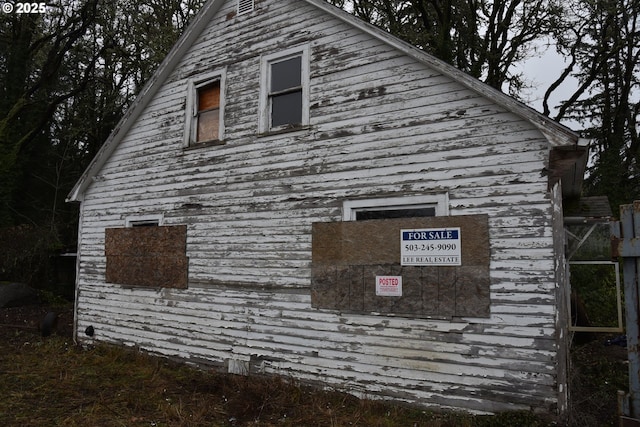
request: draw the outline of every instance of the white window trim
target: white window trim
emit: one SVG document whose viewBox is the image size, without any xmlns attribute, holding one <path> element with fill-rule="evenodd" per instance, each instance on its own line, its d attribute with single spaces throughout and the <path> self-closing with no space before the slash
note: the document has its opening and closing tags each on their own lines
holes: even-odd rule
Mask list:
<svg viewBox="0 0 640 427">
<path fill-rule="evenodd" d="M 343 221 L 355 221 L 357 212 L 373 210 L 416 209 L 434 207 L 436 216 L 445 216 L 449 215 L 449 200 L 448 193 L 442 193 L 440 194 L 435 194 L 415 196 L 399 197 L 380 198 L 356 200 L 345 200 L 343 203 Z"/>
<path fill-rule="evenodd" d="M 137 225 L 146 224 L 157 224 L 158 226 L 162 226 L 164 222 L 164 214 L 149 214 L 151 215 L 146 215 L 130 216 L 125 219 L 125 227 L 129 228 Z"/>
<path fill-rule="evenodd" d="M 304 45 L 295 47 L 272 54 L 261 56 L 261 64 L 259 110 L 259 133 L 263 133 L 287 129 L 287 127 L 283 126 L 272 128 L 270 124 L 271 113 L 269 99 L 270 75 L 270 64 L 282 61 L 301 55 L 301 74 L 302 96 L 302 121 L 301 126 L 309 126 L 309 85 L 310 81 L 309 72 L 309 45 Z"/>
<path fill-rule="evenodd" d="M 197 130 L 198 98 L 197 93 L 200 88 L 215 82 L 219 82 L 220 86 L 220 103 L 219 108 L 220 112 L 219 119 L 219 129 L 218 140 L 223 141 L 225 136 L 224 117 L 226 93 L 226 69 L 206 74 L 200 76 L 196 79 L 189 79 L 187 83 L 187 94 L 185 110 L 185 126 L 183 147 L 190 147 L 198 144 L 197 140 Z"/>
</svg>

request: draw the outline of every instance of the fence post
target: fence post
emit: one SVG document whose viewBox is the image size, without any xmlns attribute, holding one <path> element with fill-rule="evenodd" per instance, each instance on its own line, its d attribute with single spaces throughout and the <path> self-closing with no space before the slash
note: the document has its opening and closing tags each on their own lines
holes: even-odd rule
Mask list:
<svg viewBox="0 0 640 427">
<path fill-rule="evenodd" d="M 638 351 L 640 336 L 640 326 L 639 322 L 640 304 L 639 296 L 640 290 L 640 201 L 636 201 L 632 204 L 620 206 L 620 236 L 614 237 L 613 255 L 623 257 L 624 290 L 625 294 L 626 326 L 629 367 L 629 415 L 634 418 L 640 419 L 640 359 Z"/>
</svg>

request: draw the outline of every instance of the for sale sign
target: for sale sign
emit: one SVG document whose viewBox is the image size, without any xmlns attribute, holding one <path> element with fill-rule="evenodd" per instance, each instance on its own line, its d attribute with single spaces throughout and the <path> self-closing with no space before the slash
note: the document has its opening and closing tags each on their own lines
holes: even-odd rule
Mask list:
<svg viewBox="0 0 640 427">
<path fill-rule="evenodd" d="M 461 260 L 461 242 L 460 227 L 454 228 L 433 228 L 423 229 L 401 230 L 401 265 L 406 266 L 457 266 L 462 265 Z"/>
</svg>

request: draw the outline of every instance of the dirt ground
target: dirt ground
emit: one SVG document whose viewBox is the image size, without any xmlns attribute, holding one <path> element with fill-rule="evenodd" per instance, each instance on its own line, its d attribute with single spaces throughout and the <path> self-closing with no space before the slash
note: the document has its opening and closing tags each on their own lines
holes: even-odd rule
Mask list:
<svg viewBox="0 0 640 427">
<path fill-rule="evenodd" d="M 619 426 L 618 403 L 617 399 L 618 391 L 628 391 L 628 357 L 626 347 L 614 344 L 607 346 L 607 341 L 617 338 L 616 336 L 596 335 L 590 341 L 573 345 L 571 351 L 571 363 L 569 376 L 570 384 L 570 413 L 572 426 Z"/>
<path fill-rule="evenodd" d="M 613 337 L 596 336 L 591 341 L 573 346 L 571 354 L 570 385 L 570 426 L 595 427 L 618 425 L 617 406 L 617 390 L 628 390 L 628 368 L 626 348 L 618 345 L 605 345 L 606 340 Z M 71 345 L 73 333 L 73 309 L 72 304 L 60 306 L 35 305 L 11 308 L 0 308 L 0 351 L 8 352 L 23 348 L 28 337 L 34 342 L 42 339 L 40 330 L 42 321 L 48 313 L 55 312 L 57 321 L 52 335 L 68 338 L 64 340 Z M 462 421 L 445 421 L 438 417 L 438 421 L 430 422 L 426 424 L 418 423 L 411 425 L 444 426 L 467 426 L 486 425 L 466 418 Z M 519 425 L 540 426 L 539 420 L 526 418 L 528 423 Z M 496 422 L 487 425 L 500 426 L 516 425 L 509 422 L 503 424 Z M 363 411 L 361 402 L 351 410 Z M 391 423 L 377 424 L 370 425 L 404 425 Z M 246 395 L 254 392 L 247 389 L 242 392 Z M 329 425 L 350 425 L 338 422 Z M 232 404 L 227 401 L 225 412 Z M 195 424 L 168 424 L 172 425 L 197 425 Z M 270 391 L 266 394 L 273 396 L 274 391 Z M 292 391 L 281 392 L 285 396 Z M 316 403 L 310 404 L 314 407 L 321 406 Z M 227 419 L 240 417 L 235 416 Z"/>
<path fill-rule="evenodd" d="M 57 306 L 41 305 L 30 305 L 18 307 L 0 308 L 0 339 L 6 341 L 11 340 L 16 336 L 13 332 L 15 329 L 29 331 L 41 335 L 41 325 L 48 313 L 52 312 L 56 314 L 56 321 L 52 332 L 58 336 L 73 337 L 73 305 L 71 304 Z"/>
</svg>

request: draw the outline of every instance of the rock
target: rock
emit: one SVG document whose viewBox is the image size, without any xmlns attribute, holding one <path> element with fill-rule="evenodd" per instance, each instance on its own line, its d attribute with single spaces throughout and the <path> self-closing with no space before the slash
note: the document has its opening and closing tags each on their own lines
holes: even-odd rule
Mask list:
<svg viewBox="0 0 640 427">
<path fill-rule="evenodd" d="M 27 305 L 35 304 L 39 303 L 37 291 L 27 285 L 20 283 L 10 283 L 8 284 L 0 285 L 0 308 L 9 307 L 17 307 Z"/>
<path fill-rule="evenodd" d="M 40 331 L 42 336 L 45 337 L 49 336 L 56 330 L 57 322 L 58 316 L 57 318 L 57 313 L 53 312 L 48 312 L 44 318 L 40 325 Z"/>
</svg>

